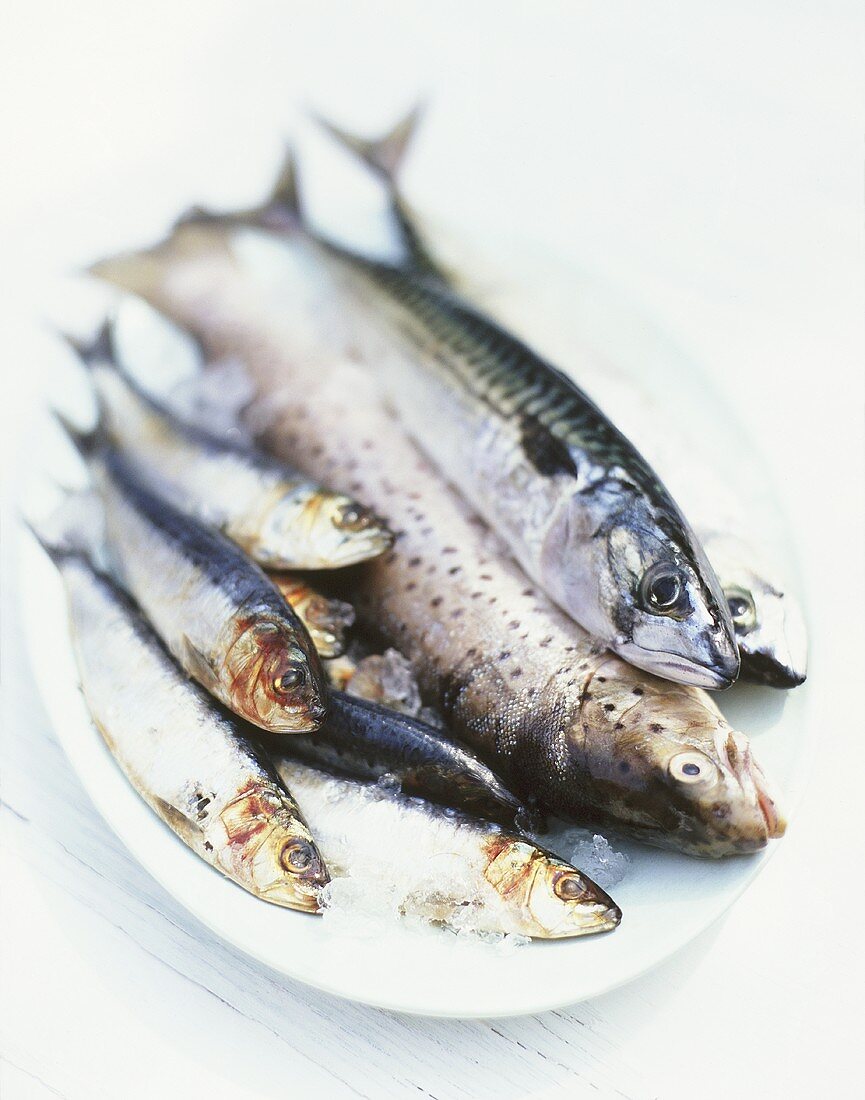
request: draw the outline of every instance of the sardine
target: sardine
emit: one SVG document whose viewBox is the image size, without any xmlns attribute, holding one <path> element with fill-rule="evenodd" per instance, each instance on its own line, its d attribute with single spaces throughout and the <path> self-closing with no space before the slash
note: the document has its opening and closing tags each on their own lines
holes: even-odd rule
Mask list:
<svg viewBox="0 0 865 1100">
<path fill-rule="evenodd" d="M 282 759 L 277 766 L 281 778 L 294 790 L 334 876 L 348 876 L 362 883 L 368 898 L 373 890 L 384 912 L 394 912 L 460 928 L 549 939 L 579 936 L 612 930 L 620 923 L 622 913 L 609 896 L 581 872 L 521 836 L 472 818 L 451 814 L 420 800 L 385 795 L 374 785 L 327 774 L 296 762 Z"/>
<path fill-rule="evenodd" d="M 355 621 L 355 614 L 351 605 L 345 601 L 327 597 L 311 586 L 307 580 L 295 574 L 268 571 L 268 577 L 298 616 L 306 628 L 320 657 L 329 659 L 341 656 L 345 648 L 345 632 Z"/>
<path fill-rule="evenodd" d="M 293 319 L 291 348 L 298 356 L 324 352 L 356 355 L 370 366 L 408 431 L 440 470 L 499 535 L 534 582 L 576 621 L 634 665 L 675 681 L 716 689 L 729 686 L 738 676 L 739 659 L 727 602 L 700 545 L 672 497 L 642 456 L 576 383 L 440 281 L 351 252 L 313 233 L 300 218 L 291 170 L 287 170 L 271 200 L 257 211 L 213 217 L 237 225 L 258 223 L 277 232 L 293 263 L 284 266 L 284 308 Z"/>
<path fill-rule="evenodd" d="M 73 642 L 83 693 L 94 722 L 116 760 L 137 792 L 195 853 L 253 895 L 284 907 L 318 913 L 320 892 L 330 879 L 323 858 L 294 800 L 233 718 L 217 708 L 207 694 L 182 673 L 125 595 L 85 557 L 73 551 L 46 546 L 62 577 L 68 600 Z"/>
<path fill-rule="evenodd" d="M 409 658 L 429 703 L 439 708 L 453 734 L 470 745 L 518 796 L 564 818 L 612 824 L 653 843 L 711 857 L 756 850 L 784 832 L 784 822 L 744 735 L 732 731 L 706 692 L 643 674 L 605 650 L 537 590 L 410 443 L 380 401 L 368 373 L 356 367 L 293 357 L 281 270 L 292 261 L 281 238 L 259 231 L 217 223 L 184 225 L 156 249 L 101 262 L 95 273 L 137 294 L 200 337 L 213 357 L 235 356 L 248 367 L 261 397 L 256 411 L 270 424 L 264 439 L 283 459 L 309 463 L 304 472 L 362 497 L 387 514 L 398 534 L 393 550 L 364 566 L 352 580 L 352 600 L 359 614 Z"/>
<path fill-rule="evenodd" d="M 671 482 L 676 499 L 681 501 L 725 595 L 740 657 L 740 678 L 789 689 L 803 683 L 806 677 L 807 647 L 804 620 L 796 599 L 746 537 L 734 533 L 747 530 L 746 521 L 730 512 L 717 482 L 697 463 L 698 471 L 689 484 L 678 477 Z M 367 165 L 382 181 L 403 255 L 401 264 L 424 278 L 436 280 L 467 298 L 512 330 L 512 315 L 497 302 L 477 292 L 479 281 L 454 272 L 430 243 L 430 236 L 398 187 L 397 174 L 418 119 L 417 107 L 379 139 L 365 139 L 348 132 L 319 117 L 318 122 L 342 145 Z M 592 371 L 592 362 L 582 355 L 579 364 L 581 381 L 602 404 L 615 412 L 615 420 L 638 445 L 657 471 L 694 471 L 694 451 L 686 435 L 674 427 L 669 431 L 651 429 L 661 419 L 648 391 L 634 393 L 630 379 L 627 395 L 609 368 Z M 698 495 L 692 486 L 697 478 L 703 487 Z M 635 416 L 621 421 L 631 407 Z"/>
<path fill-rule="evenodd" d="M 761 564 L 759 554 L 747 541 L 731 532 L 706 528 L 703 535 L 704 545 L 721 580 L 734 626 L 741 659 L 740 679 L 778 688 L 791 689 L 804 683 L 807 675 L 807 637 L 805 623 L 799 604 L 788 588 L 780 582 L 772 569 Z"/>
<path fill-rule="evenodd" d="M 328 569 L 351 565 L 379 554 L 389 547 L 393 539 L 384 522 L 350 497 L 323 488 L 288 467 L 238 441 L 214 435 L 202 426 L 184 422 L 139 386 L 117 363 L 110 324 L 106 324 L 91 343 L 70 342 L 90 369 L 106 430 L 115 445 L 131 456 L 141 471 L 159 479 L 160 489 L 179 508 L 221 530 L 266 569 Z"/>
<path fill-rule="evenodd" d="M 319 727 L 325 715 L 326 685 L 319 658 L 304 626 L 261 570 L 230 540 L 179 510 L 151 490 L 125 455 L 102 441 L 99 427 L 88 435 L 63 424 L 83 455 L 103 502 L 108 551 L 121 580 L 183 669 L 235 713 L 271 733 L 307 732 Z"/>
<path fill-rule="evenodd" d="M 392 776 L 404 794 L 420 796 L 512 827 L 516 819 L 526 820 L 526 809 L 489 768 L 470 750 L 447 737 L 443 731 L 415 718 L 344 693 L 331 692 L 328 716 L 322 728 L 313 735 L 292 737 L 280 746 L 280 754 L 306 762 L 316 767 L 343 773 L 359 779 L 375 781 Z"/>
</svg>

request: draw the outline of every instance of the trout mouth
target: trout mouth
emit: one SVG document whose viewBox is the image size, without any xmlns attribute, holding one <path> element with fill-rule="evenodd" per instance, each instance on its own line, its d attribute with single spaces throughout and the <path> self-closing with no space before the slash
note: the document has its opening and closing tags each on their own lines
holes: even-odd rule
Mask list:
<svg viewBox="0 0 865 1100">
<path fill-rule="evenodd" d="M 763 770 L 754 758 L 747 740 L 730 730 L 724 744 L 719 746 L 721 759 L 725 761 L 737 783 L 746 802 L 752 809 L 750 814 L 744 815 L 738 825 L 740 835 L 739 850 L 760 850 L 769 840 L 782 838 L 786 830 L 786 821 L 778 806 L 777 800 L 770 788 Z"/>
</svg>

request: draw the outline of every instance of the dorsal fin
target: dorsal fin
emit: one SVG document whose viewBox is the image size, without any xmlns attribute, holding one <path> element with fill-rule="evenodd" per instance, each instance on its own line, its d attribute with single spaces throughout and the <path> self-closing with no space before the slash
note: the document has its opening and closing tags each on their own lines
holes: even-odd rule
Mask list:
<svg viewBox="0 0 865 1100">
<path fill-rule="evenodd" d="M 260 204 L 254 207 L 238 211 L 217 212 L 200 205 L 193 205 L 177 218 L 174 224 L 175 228 L 190 224 L 243 224 L 278 230 L 296 226 L 303 221 L 299 190 L 297 184 L 296 157 L 293 146 L 288 146 L 274 184 L 267 198 Z"/>
<path fill-rule="evenodd" d="M 297 181 L 297 158 L 293 147 L 289 145 L 284 155 L 282 164 L 268 199 L 263 208 L 273 208 L 301 220 L 301 207 L 300 196 Z"/>
<path fill-rule="evenodd" d="M 363 138 L 344 129 L 317 113 L 312 114 L 316 121 L 338 142 L 363 160 L 369 167 L 390 184 L 395 180 L 424 109 L 422 103 L 417 103 L 384 134 L 376 138 Z"/>
</svg>

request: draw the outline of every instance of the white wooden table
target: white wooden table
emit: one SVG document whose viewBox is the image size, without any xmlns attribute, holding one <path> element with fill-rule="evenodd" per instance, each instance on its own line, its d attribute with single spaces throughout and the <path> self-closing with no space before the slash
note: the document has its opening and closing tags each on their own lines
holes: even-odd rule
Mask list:
<svg viewBox="0 0 865 1100">
<path fill-rule="evenodd" d="M 133 1098 L 408 1097 L 760 1097 L 851 1096 L 861 1087 L 862 877 L 861 864 L 862 652 L 861 385 L 861 20 L 856 3 L 518 4 L 428 6 L 344 3 L 331 27 L 315 5 L 191 3 L 169 19 L 167 4 L 132 10 L 81 2 L 73 15 L 37 2 L 8 14 L 0 78 L 27 95 L 0 94 L 14 108 L 6 149 L 18 151 L 4 169 L 0 347 L 11 384 L 0 435 L 9 460 L 44 384 L 41 363 L 52 343 L 39 329 L 48 277 L 100 252 L 155 235 L 184 198 L 247 199 L 259 185 L 291 102 L 310 101 L 372 127 L 420 87 L 435 91 L 435 106 L 409 177 L 417 197 L 453 222 L 506 227 L 517 218 L 524 235 L 611 275 L 741 397 L 742 417 L 765 441 L 796 529 L 825 532 L 804 545 L 805 571 L 818 581 L 809 611 L 814 645 L 809 691 L 820 736 L 810 788 L 775 859 L 725 919 L 669 963 L 625 988 L 567 1011 L 497 1022 L 412 1019 L 345 1003 L 286 982 L 217 941 L 137 866 L 99 818 L 68 766 L 47 722 L 21 647 L 9 516 L 16 475 L 8 478 L 4 538 L 2 796 L 0 858 L 0 1094 L 4 1100 Z"/>
</svg>

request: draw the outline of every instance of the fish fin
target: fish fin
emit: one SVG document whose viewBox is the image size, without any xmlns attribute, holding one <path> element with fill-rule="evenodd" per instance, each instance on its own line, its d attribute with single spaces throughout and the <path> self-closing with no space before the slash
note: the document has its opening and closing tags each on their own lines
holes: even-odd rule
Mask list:
<svg viewBox="0 0 865 1100">
<path fill-rule="evenodd" d="M 50 534 L 42 529 L 39 524 L 32 521 L 27 516 L 22 516 L 22 521 L 33 537 L 55 566 L 59 567 L 66 561 L 76 558 L 89 558 L 85 551 L 55 534 Z"/>
<path fill-rule="evenodd" d="M 188 635 L 182 634 L 180 641 L 180 647 L 182 651 L 182 663 L 187 672 L 195 679 L 207 687 L 213 685 L 218 681 L 212 661 L 189 639 Z"/>
<path fill-rule="evenodd" d="M 362 160 L 392 187 L 424 110 L 424 104 L 418 102 L 384 134 L 374 139 L 364 139 L 340 127 L 316 112 L 312 112 L 312 118 L 340 144 Z"/>
<path fill-rule="evenodd" d="M 186 843 L 196 851 L 203 843 L 204 831 L 200 824 L 189 817 L 176 807 L 156 795 L 151 795 L 150 800 L 155 810 L 167 825 Z"/>
<path fill-rule="evenodd" d="M 55 407 L 51 407 L 50 413 L 85 462 L 90 457 L 104 444 L 107 436 L 106 429 L 103 421 L 101 407 L 96 421 L 93 427 L 88 429 L 82 429 L 76 424 L 63 412 Z"/>
<path fill-rule="evenodd" d="M 313 118 L 337 143 L 364 162 L 387 186 L 390 211 L 404 254 L 401 266 L 417 275 L 440 282 L 449 287 L 454 285 L 455 279 L 434 257 L 424 241 L 416 216 L 399 189 L 396 180 L 408 148 L 422 116 L 425 107 L 419 102 L 386 133 L 378 138 L 364 139 L 341 128 L 317 113 L 313 113 Z"/>
<path fill-rule="evenodd" d="M 84 365 L 90 368 L 98 363 L 117 367 L 117 359 L 114 334 L 114 320 L 107 317 L 91 339 L 80 339 L 65 331 L 58 331 L 61 337 L 75 353 Z"/>
<path fill-rule="evenodd" d="M 174 224 L 175 229 L 187 224 L 222 223 L 228 225 L 250 225 L 268 229 L 283 230 L 300 226 L 304 221 L 297 180 L 296 157 L 293 147 L 288 146 L 274 184 L 267 198 L 259 206 L 234 212 L 215 212 L 203 206 L 193 205 L 177 218 Z"/>
<path fill-rule="evenodd" d="M 268 199 L 265 205 L 265 209 L 279 211 L 294 218 L 298 221 L 302 221 L 302 209 L 298 185 L 297 158 L 293 147 L 289 145 L 284 155 L 282 164 Z"/>
<path fill-rule="evenodd" d="M 58 567 L 65 561 L 76 559 L 84 561 L 94 570 L 100 571 L 101 567 L 98 557 L 98 547 L 100 540 L 99 522 L 101 518 L 101 508 L 97 514 L 98 503 L 95 494 L 88 490 L 64 490 L 61 498 L 51 512 L 37 520 L 22 514 L 22 521 L 51 560 Z"/>
</svg>

